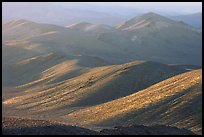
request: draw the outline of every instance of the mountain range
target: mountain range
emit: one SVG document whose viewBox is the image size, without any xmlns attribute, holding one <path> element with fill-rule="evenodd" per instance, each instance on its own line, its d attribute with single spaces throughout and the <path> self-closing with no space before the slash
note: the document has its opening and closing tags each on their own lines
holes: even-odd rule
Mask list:
<svg viewBox="0 0 204 137">
<path fill-rule="evenodd" d="M 32 5 L 28 2 L 19 3 L 15 2 L 10 3 L 4 2 L 2 5 L 2 23 L 6 23 L 15 19 L 22 19 L 30 20 L 34 22 L 45 23 L 49 23 L 62 26 L 65 26 L 80 22 L 89 22 L 95 24 L 105 24 L 113 26 L 119 23 L 124 20 L 132 18 L 132 17 L 141 15 L 146 13 L 150 11 L 148 7 L 142 8 L 138 5 L 141 5 L 145 6 L 145 4 L 137 4 L 137 9 L 130 6 L 126 7 L 122 6 L 106 5 L 102 4 L 94 5 L 90 3 L 57 3 L 59 2 L 53 3 L 49 2 L 43 3 L 32 2 Z M 191 13 L 187 13 L 183 12 L 183 9 L 175 12 L 176 8 L 168 10 L 169 9 L 159 9 L 157 8 L 153 10 L 151 7 L 151 10 L 156 13 L 177 21 L 182 21 L 187 24 L 191 25 L 200 30 L 202 30 L 202 12 Z M 149 6 L 154 6 L 150 4 Z"/>
<path fill-rule="evenodd" d="M 69 125 L 76 125 L 87 129 L 67 127 L 59 128 L 59 132 L 71 129 L 84 132 L 88 134 L 94 134 L 100 130 L 97 134 L 112 134 L 125 132 L 127 126 L 129 130 L 134 129 L 139 132 L 140 127 L 133 125 L 142 125 L 150 127 L 147 132 L 152 132 L 152 128 L 160 129 L 165 127 L 154 127 L 154 125 L 167 125 L 187 129 L 197 134 L 202 134 L 202 42 L 202 33 L 198 32 L 196 28 L 185 23 L 176 21 L 152 12 L 151 12 L 122 21 L 114 26 L 89 22 L 79 22 L 62 26 L 54 24 L 39 23 L 24 19 L 16 19 L 8 22 L 2 25 L 2 112 L 3 116 L 18 117 L 13 121 L 28 121 L 32 123 L 32 119 L 50 121 L 55 121 Z M 11 122 L 10 118 L 5 118 L 5 126 Z M 17 129 L 11 131 L 13 133 L 21 132 Z M 41 127 L 35 130 L 41 133 Z M 32 130 L 25 128 L 26 132 Z M 116 126 L 122 126 L 112 130 Z M 172 129 L 172 133 L 178 132 Z M 10 132 L 9 128 L 5 133 Z M 162 133 L 159 131 L 154 134 Z M 145 130 L 144 126 L 141 130 Z"/>
<path fill-rule="evenodd" d="M 60 26 L 36 23 L 24 20 L 18 20 L 12 21 L 3 25 L 3 41 L 13 39 L 17 40 L 22 43 L 23 42 L 32 43 L 32 45 L 39 45 L 42 51 L 46 48 L 50 48 L 50 50 L 66 51 L 66 54 L 70 54 L 91 55 L 115 63 L 122 63 L 133 60 L 143 60 L 154 61 L 164 63 L 192 65 L 201 65 L 202 63 L 201 57 L 202 53 L 202 34 L 198 32 L 192 27 L 186 24 L 176 22 L 167 18 L 154 13 L 147 13 L 147 14 L 127 20 L 112 28 L 106 25 L 93 25 L 85 23 L 74 24 L 65 28 Z M 88 35 L 87 31 L 90 32 Z"/>
<path fill-rule="evenodd" d="M 193 13 L 195 14 L 182 15 L 169 17 L 172 19 L 177 21 L 181 21 L 190 25 L 200 30 L 201 32 L 202 30 L 202 13 Z"/>
</svg>

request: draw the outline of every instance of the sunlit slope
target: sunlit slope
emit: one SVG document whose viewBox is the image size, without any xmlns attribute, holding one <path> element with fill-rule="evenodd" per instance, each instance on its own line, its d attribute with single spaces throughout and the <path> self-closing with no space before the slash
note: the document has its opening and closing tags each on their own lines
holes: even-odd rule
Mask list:
<svg viewBox="0 0 204 137">
<path fill-rule="evenodd" d="M 40 76 L 45 74 L 43 73 L 46 72 L 45 76 L 50 74 L 47 73 L 54 73 L 58 68 L 58 72 L 66 79 L 70 78 L 65 73 L 71 69 L 76 72 L 73 74 L 82 73 L 78 72 L 78 68 L 89 68 L 108 65 L 110 64 L 109 62 L 97 57 L 92 56 L 91 54 L 87 55 L 83 55 L 69 51 L 69 48 L 67 49 L 59 44 L 59 45 L 53 42 L 49 43 L 49 39 L 47 43 L 45 38 L 41 36 L 37 35 L 23 40 L 17 40 L 3 41 L 2 44 L 2 71 L 3 79 L 2 77 L 3 86 L 17 86 L 25 84 L 29 82 L 36 81 L 43 82 L 39 79 L 43 78 Z M 33 42 L 30 40 L 37 37 L 39 38 L 37 41 Z M 71 64 L 75 64 L 74 68 L 71 68 Z M 31 34 L 30 30 L 26 33 Z M 51 76 L 59 76 L 58 74 Z M 61 74 L 60 69 L 63 69 Z M 59 77 L 55 77 L 56 80 Z M 48 36 L 47 38 L 51 37 L 52 36 Z M 42 42 L 43 38 L 45 41 Z M 30 29 L 33 27 L 29 28 Z"/>
<path fill-rule="evenodd" d="M 170 66 L 158 63 L 152 62 L 137 61 L 119 65 L 111 65 L 102 67 L 98 67 L 86 70 L 82 73 L 72 78 L 68 79 L 64 79 L 54 83 L 41 86 L 40 83 L 35 86 L 24 91 L 28 94 L 3 101 L 4 105 L 19 110 L 26 111 L 28 115 L 33 113 L 40 114 L 40 112 L 43 112 L 51 114 L 54 113 L 58 113 L 61 111 L 60 115 L 64 115 L 68 113 L 74 109 L 77 109 L 81 107 L 85 107 L 102 103 L 126 96 L 148 87 L 167 78 L 177 75 L 186 71 L 185 69 L 177 68 L 174 66 Z M 42 76 L 55 75 L 63 73 L 62 68 L 60 72 L 57 68 L 53 73 L 51 68 Z M 33 82 L 21 86 L 20 88 L 26 87 Z M 67 69 L 64 70 L 67 71 Z"/>
<path fill-rule="evenodd" d="M 109 65 L 110 63 L 99 58 L 90 56 L 73 56 L 60 54 L 59 52 L 50 52 L 50 53 L 38 55 L 23 59 L 12 64 L 5 64 L 2 71 L 3 73 L 3 85 L 18 86 L 24 85 L 30 83 L 36 84 L 39 83 L 43 84 L 43 81 L 47 83 L 57 80 L 58 81 L 62 81 L 71 78 L 80 74 L 85 70 L 95 67 L 104 66 Z"/>
<path fill-rule="evenodd" d="M 202 78 L 202 70 L 196 70 L 184 73 L 165 80 L 138 92 L 123 98 L 122 98 L 102 104 L 86 108 L 72 113 L 64 117 L 76 124 L 85 125 L 91 125 L 108 126 L 130 124 L 152 124 L 158 123 L 168 125 L 173 125 L 184 128 L 184 127 L 196 132 L 201 133 L 202 127 Z"/>
</svg>

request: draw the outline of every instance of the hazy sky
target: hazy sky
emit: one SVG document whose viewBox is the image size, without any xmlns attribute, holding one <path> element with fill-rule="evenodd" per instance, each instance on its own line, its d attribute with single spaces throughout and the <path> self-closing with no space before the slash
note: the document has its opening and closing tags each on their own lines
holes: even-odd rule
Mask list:
<svg viewBox="0 0 204 137">
<path fill-rule="evenodd" d="M 202 12 L 202 2 L 71 2 L 67 3 L 61 2 L 60 3 L 56 3 L 54 4 L 58 4 L 66 6 L 66 5 L 68 6 L 75 5 L 73 6 L 82 5 L 86 6 L 85 5 L 101 6 L 112 6 L 110 7 L 116 6 L 114 7 L 128 8 L 140 10 L 149 11 L 156 11 L 163 12 L 161 11 L 168 12 L 178 12 L 186 14 L 200 12 Z"/>
<path fill-rule="evenodd" d="M 21 18 L 33 21 L 35 22 L 48 23 L 52 20 L 54 24 L 66 25 L 71 24 L 75 22 L 87 22 L 104 24 L 113 25 L 117 23 L 149 12 L 153 12 L 165 16 L 175 16 L 195 13 L 202 12 L 202 2 L 3 2 L 2 7 L 2 18 L 3 22 L 6 22 L 15 19 Z"/>
</svg>

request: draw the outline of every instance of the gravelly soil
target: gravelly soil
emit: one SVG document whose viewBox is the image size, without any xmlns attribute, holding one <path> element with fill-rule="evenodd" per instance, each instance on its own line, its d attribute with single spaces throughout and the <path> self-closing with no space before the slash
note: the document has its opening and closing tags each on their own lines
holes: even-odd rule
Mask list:
<svg viewBox="0 0 204 137">
<path fill-rule="evenodd" d="M 106 135 L 194 135 L 194 133 L 186 129 L 181 129 L 174 127 L 167 126 L 163 125 L 145 126 L 141 125 L 132 125 L 134 126 L 124 127 L 116 127 L 112 129 L 105 129 L 99 132 Z"/>
<path fill-rule="evenodd" d="M 158 125 L 150 126 L 137 125 L 126 127 L 116 127 L 112 129 L 104 129 L 99 132 L 79 127 L 74 126 L 70 126 L 55 122 L 42 120 L 27 119 L 23 118 L 15 117 L 3 117 L 2 122 L 2 130 L 3 135 L 193 135 L 194 133 L 188 130 L 184 129 L 180 129 L 175 127 L 171 127 L 162 125 Z"/>
<path fill-rule="evenodd" d="M 55 135 L 53 134 L 62 135 L 96 135 L 100 133 L 93 131 L 90 130 L 74 126 L 70 126 L 62 124 L 55 122 L 40 120 L 27 119 L 14 117 L 3 117 L 2 122 L 2 126 L 3 134 L 8 135 L 24 135 L 28 134 L 33 135 Z"/>
</svg>

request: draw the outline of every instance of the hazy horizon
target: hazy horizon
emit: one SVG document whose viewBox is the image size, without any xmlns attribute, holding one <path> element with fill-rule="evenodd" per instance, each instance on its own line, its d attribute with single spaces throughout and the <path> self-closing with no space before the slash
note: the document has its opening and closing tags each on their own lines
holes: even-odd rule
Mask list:
<svg viewBox="0 0 204 137">
<path fill-rule="evenodd" d="M 86 6 L 95 6 L 102 7 L 102 6 L 107 7 L 111 7 L 115 8 L 112 6 L 123 8 L 137 9 L 142 10 L 145 12 L 167 12 L 171 13 L 171 12 L 183 14 L 191 14 L 195 13 L 202 12 L 202 2 L 49 2 L 53 4 L 58 4 L 62 6 L 69 7 L 73 6 L 80 7 L 81 5 Z M 91 10 L 93 9 L 88 9 Z M 144 8 L 145 6 L 145 10 Z"/>
<path fill-rule="evenodd" d="M 14 19 L 18 19 L 20 18 L 38 22 L 46 23 L 50 21 L 50 20 L 54 20 L 54 24 L 58 24 L 66 20 L 66 24 L 62 23 L 64 25 L 68 25 L 77 22 L 85 22 L 89 21 L 92 23 L 97 23 L 101 24 L 114 25 L 123 20 L 131 18 L 145 13 L 152 12 L 165 16 L 172 16 L 185 15 L 197 13 L 202 13 L 202 2 L 19 2 L 2 2 L 2 19 L 3 23 L 10 21 Z M 68 17 L 65 20 L 64 16 Z"/>
</svg>

